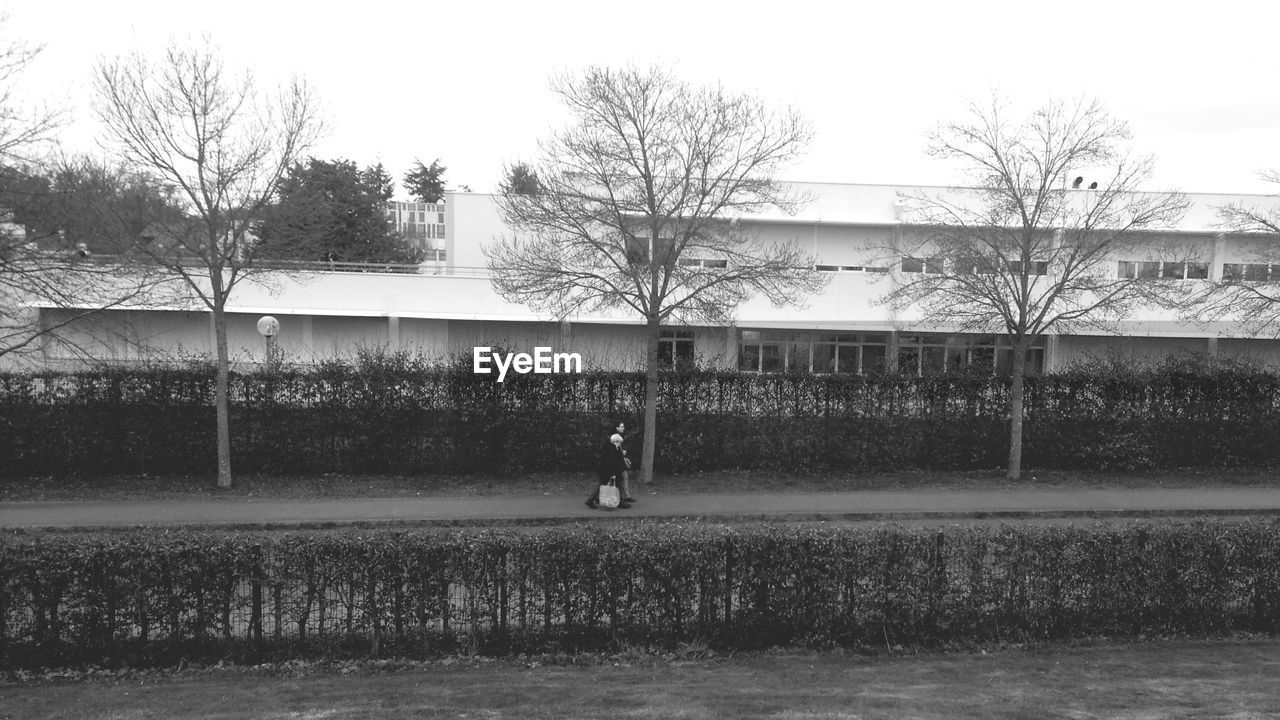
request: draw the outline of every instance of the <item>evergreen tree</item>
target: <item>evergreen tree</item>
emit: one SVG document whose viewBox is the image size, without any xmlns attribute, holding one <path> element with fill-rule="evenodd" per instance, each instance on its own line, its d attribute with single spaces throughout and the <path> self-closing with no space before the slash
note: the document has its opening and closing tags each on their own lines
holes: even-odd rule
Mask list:
<svg viewBox="0 0 1280 720">
<path fill-rule="evenodd" d="M 414 252 L 405 245 L 386 216 L 385 205 L 391 195 L 390 179 L 380 164 L 362 170 L 349 160 L 328 161 L 311 158 L 308 162 L 295 164 L 280 184 L 277 201 L 267 209 L 257 230 L 260 241 L 259 256 L 274 259 L 307 260 L 370 263 L 410 263 L 416 261 Z"/>
<path fill-rule="evenodd" d="M 444 197 L 445 190 L 444 181 L 444 174 L 447 168 L 441 164 L 437 157 L 430 166 L 426 166 L 419 160 L 415 160 L 415 167 L 404 176 L 404 183 L 411 195 L 421 202 L 430 203 L 440 202 Z"/>
</svg>

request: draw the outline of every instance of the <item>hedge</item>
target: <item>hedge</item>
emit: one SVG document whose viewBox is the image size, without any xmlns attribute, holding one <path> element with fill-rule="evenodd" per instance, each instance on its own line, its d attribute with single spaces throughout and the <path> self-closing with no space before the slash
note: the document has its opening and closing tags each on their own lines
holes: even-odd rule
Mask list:
<svg viewBox="0 0 1280 720">
<path fill-rule="evenodd" d="M 642 428 L 645 377 L 634 372 L 515 376 L 500 384 L 489 377 L 392 358 L 231 375 L 233 463 L 238 472 L 282 474 L 347 473 L 442 474 L 506 474 L 536 471 L 589 472 L 607 425 L 616 417 L 627 421 L 636 437 Z M 929 377 L 777 375 L 721 372 L 685 372 L 660 375 L 656 469 L 670 471 L 754 469 L 798 471 L 992 468 L 1003 465 L 1008 448 L 1008 379 L 974 374 Z M 1266 467 L 1280 460 L 1280 376 L 1257 369 L 1168 367 L 1144 371 L 1076 371 L 1027 379 L 1024 466 L 1056 469 L 1133 470 L 1179 467 Z M 216 469 L 213 374 L 206 366 L 0 376 L 0 477 L 71 474 L 212 474 Z"/>
<path fill-rule="evenodd" d="M 860 648 L 1158 636 L 1207 636 L 1237 632 L 1280 632 L 1280 523 L 1245 520 L 1159 524 L 913 528 L 754 526 L 734 528 L 671 524 L 603 528 L 565 527 L 526 532 L 495 530 L 236 535 L 177 532 L 90 536 L 11 536 L 0 542 L 0 668 L 81 665 L 148 665 L 227 658 L 242 661 L 390 656 L 419 658 L 454 652 L 492 654 L 590 651 L 624 646 L 673 647 L 692 642 L 730 651 L 783 646 Z"/>
</svg>

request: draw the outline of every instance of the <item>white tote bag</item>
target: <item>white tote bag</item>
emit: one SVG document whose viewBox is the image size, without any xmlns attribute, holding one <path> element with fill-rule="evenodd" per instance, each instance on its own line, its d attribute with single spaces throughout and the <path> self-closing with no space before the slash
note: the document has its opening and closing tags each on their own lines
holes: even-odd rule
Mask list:
<svg viewBox="0 0 1280 720">
<path fill-rule="evenodd" d="M 619 507 L 620 501 L 620 493 L 612 477 L 607 484 L 602 484 L 599 489 L 599 495 L 598 502 L 600 507 L 613 509 Z"/>
</svg>

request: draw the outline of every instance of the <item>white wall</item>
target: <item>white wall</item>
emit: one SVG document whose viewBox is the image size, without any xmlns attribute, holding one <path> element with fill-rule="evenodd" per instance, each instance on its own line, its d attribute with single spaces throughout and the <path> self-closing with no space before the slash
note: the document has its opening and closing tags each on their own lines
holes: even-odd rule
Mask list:
<svg viewBox="0 0 1280 720">
<path fill-rule="evenodd" d="M 1060 336 L 1054 360 L 1054 370 L 1064 369 L 1074 362 L 1084 362 L 1094 359 L 1116 357 L 1146 363 L 1154 363 L 1170 355 L 1187 352 L 1196 353 L 1208 353 L 1210 348 L 1207 339 L 1196 338 L 1087 336 Z"/>
<path fill-rule="evenodd" d="M 448 225 L 447 229 L 446 258 L 447 265 L 452 268 L 465 267 L 483 267 L 487 264 L 482 248 L 495 242 L 498 237 L 511 234 L 511 230 L 502 222 L 497 212 L 494 195 L 461 193 L 449 193 L 446 202 L 449 209 L 447 216 Z"/>
<path fill-rule="evenodd" d="M 1218 356 L 1225 358 L 1236 358 L 1264 365 L 1280 367 L 1280 339 L 1268 338 L 1245 339 L 1235 338 L 1223 338 L 1218 341 Z"/>
</svg>

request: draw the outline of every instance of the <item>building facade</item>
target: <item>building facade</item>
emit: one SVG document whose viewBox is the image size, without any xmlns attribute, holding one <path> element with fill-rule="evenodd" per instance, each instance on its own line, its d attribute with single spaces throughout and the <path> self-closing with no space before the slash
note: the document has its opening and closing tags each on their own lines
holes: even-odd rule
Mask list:
<svg viewBox="0 0 1280 720">
<path fill-rule="evenodd" d="M 444 202 L 434 203 L 393 201 L 387 203 L 385 209 L 385 217 L 410 247 L 420 252 L 428 262 L 443 262 L 445 258 L 444 242 L 447 234 L 446 207 Z"/>
<path fill-rule="evenodd" d="M 403 232 L 437 254 L 414 273 L 385 273 L 319 269 L 276 276 L 261 284 L 241 284 L 228 307 L 232 361 L 248 364 L 264 361 L 266 344 L 254 326 L 264 314 L 278 318 L 281 330 L 275 341 L 287 361 L 305 363 L 352 355 L 361 346 L 410 351 L 444 359 L 468 354 L 478 345 L 526 351 L 538 346 L 579 354 L 587 368 L 639 369 L 645 352 L 640 316 L 587 314 L 560 321 L 505 301 L 491 289 L 484 247 L 510 232 L 500 218 L 493 195 L 451 192 L 443 204 L 398 203 L 387 211 Z M 732 325 L 720 327 L 671 327 L 663 330 L 660 356 L 667 362 L 696 361 L 716 367 L 754 371 L 935 374 L 966 369 L 1000 373 L 1011 365 L 1011 349 L 1003 336 L 960 333 L 897 313 L 881 299 L 904 273 L 930 272 L 930 259 L 886 254 L 904 228 L 900 198 L 920 188 L 883 185 L 797 184 L 814 200 L 796 215 L 763 215 L 740 219 L 765 241 L 796 242 L 816 256 L 818 271 L 829 275 L 830 284 L 801 307 L 775 307 L 765 298 L 752 298 L 738 308 Z M 1245 337 L 1236 323 L 1187 324 L 1165 309 L 1146 308 L 1117 323 L 1113 331 L 1049 336 L 1037 341 L 1029 357 L 1029 372 L 1048 372 L 1101 353 L 1153 360 L 1186 350 L 1280 365 L 1280 340 Z M 90 358 L 120 364 L 212 353 L 212 314 L 187 301 L 107 310 L 68 328 L 69 343 L 48 342 L 33 361 L 47 367 L 73 367 Z M 1140 254 L 1114 258 L 1115 274 L 1189 284 L 1226 276 L 1269 280 L 1280 268 L 1256 262 L 1257 240 L 1226 235 L 1218 224 L 1217 207 L 1236 201 L 1273 207 L 1278 200 L 1264 196 L 1190 195 L 1191 207 L 1174 234 L 1179 243 L 1199 249 L 1203 261 L 1171 261 Z M 30 304 L 37 321 L 52 326 L 72 311 L 36 300 Z"/>
</svg>

